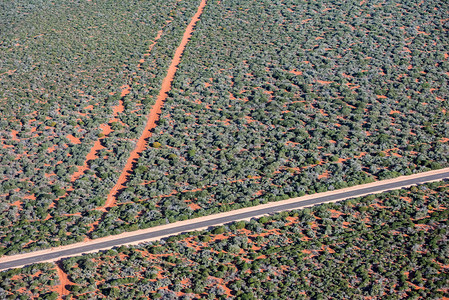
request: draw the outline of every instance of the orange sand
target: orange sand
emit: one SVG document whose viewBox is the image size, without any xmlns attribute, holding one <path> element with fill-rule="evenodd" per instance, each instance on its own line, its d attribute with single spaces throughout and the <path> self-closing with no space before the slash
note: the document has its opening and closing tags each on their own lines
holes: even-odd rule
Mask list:
<svg viewBox="0 0 449 300">
<path fill-rule="evenodd" d="M 128 174 L 132 171 L 133 164 L 140 156 L 142 152 L 146 147 L 147 142 L 146 141 L 151 135 L 151 130 L 156 127 L 156 122 L 158 121 L 162 106 L 168 95 L 167 94 L 171 87 L 171 83 L 173 79 L 185 48 L 193 32 L 195 25 L 199 19 L 206 4 L 206 0 L 202 0 L 195 14 L 187 27 L 180 44 L 176 50 L 170 66 L 169 66 L 167 74 L 162 83 L 161 89 L 157 99 L 148 116 L 145 128 L 137 143 L 135 148 L 131 153 L 123 170 L 118 180 L 115 185 L 111 190 L 108 196 L 105 205 L 100 209 L 104 210 L 107 208 L 114 206 L 117 197 L 118 191 L 125 187 L 125 182 L 126 184 Z"/>
<path fill-rule="evenodd" d="M 89 162 L 97 158 L 96 153 L 101 150 L 105 148 L 105 147 L 101 145 L 101 140 L 105 138 L 108 134 L 112 132 L 112 130 L 109 124 L 101 124 L 100 127 L 102 131 L 101 133 L 103 136 L 96 140 L 93 146 L 90 151 L 87 155 L 83 166 L 78 166 L 78 170 L 72 175 L 71 180 L 73 182 L 77 180 L 89 167 Z M 113 107 L 113 116 L 109 123 L 119 120 L 115 117 L 117 117 L 118 113 L 123 112 L 124 110 L 123 100 L 119 100 L 119 104 Z M 120 88 L 122 88 L 121 97 L 123 97 L 130 93 L 130 85 L 125 85 Z M 71 142 L 76 144 L 81 142 L 76 138 L 71 135 L 66 136 Z"/>
<path fill-rule="evenodd" d="M 59 264 L 60 263 L 56 263 L 56 268 L 58 275 L 60 283 L 57 287 L 57 292 L 58 292 L 60 297 L 68 295 L 70 293 L 66 288 L 67 285 L 73 285 L 73 281 L 72 283 L 68 278 L 67 274 L 62 270 Z"/>
</svg>

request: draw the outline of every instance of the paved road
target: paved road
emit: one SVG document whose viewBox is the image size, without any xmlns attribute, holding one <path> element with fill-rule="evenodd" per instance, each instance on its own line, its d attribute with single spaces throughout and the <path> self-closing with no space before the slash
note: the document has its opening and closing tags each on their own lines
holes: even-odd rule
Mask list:
<svg viewBox="0 0 449 300">
<path fill-rule="evenodd" d="M 277 212 L 291 210 L 328 202 L 333 202 L 349 198 L 354 198 L 362 195 L 371 194 L 387 190 L 393 190 L 412 185 L 449 178 L 449 170 L 443 173 L 431 175 L 424 175 L 420 178 L 406 179 L 401 181 L 382 184 L 382 182 L 378 185 L 352 191 L 339 192 L 338 190 L 334 193 L 330 195 L 322 196 L 318 193 L 313 199 L 303 200 L 286 204 L 282 204 L 272 207 L 257 209 L 247 212 L 230 215 L 224 217 L 218 216 L 211 220 L 195 222 L 193 219 L 191 224 L 174 227 L 136 235 L 127 237 L 117 238 L 94 244 L 81 246 L 63 250 L 56 250 L 52 252 L 25 258 L 19 258 L 15 260 L 0 263 L 0 270 L 18 267 L 46 261 L 55 261 L 62 258 L 78 255 L 88 252 L 129 244 L 165 236 L 212 226 L 247 219 L 254 217 Z"/>
</svg>

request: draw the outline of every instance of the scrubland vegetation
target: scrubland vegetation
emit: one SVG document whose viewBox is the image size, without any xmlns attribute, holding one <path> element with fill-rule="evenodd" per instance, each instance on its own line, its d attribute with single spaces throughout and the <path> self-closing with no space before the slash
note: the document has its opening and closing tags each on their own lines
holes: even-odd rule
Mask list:
<svg viewBox="0 0 449 300">
<path fill-rule="evenodd" d="M 0 299 L 17 299 L 24 300 L 41 298 L 39 299 L 53 299 L 55 300 L 59 298 L 59 294 L 55 290 L 55 288 L 58 284 L 58 280 L 57 273 L 53 265 L 49 263 L 42 263 L 19 269 L 14 269 L 0 273 Z"/>
<path fill-rule="evenodd" d="M 137 247 L 122 247 L 99 253 L 65 259 L 61 264 L 72 283 L 67 287 L 74 299 L 148 299 L 200 298 L 215 299 L 352 299 L 356 298 L 387 299 L 438 299 L 449 296 L 449 248 L 448 244 L 449 190 L 448 182 L 439 182 L 331 204 L 321 205 L 299 211 L 285 212 L 246 222 L 239 222 L 205 231 L 188 233 Z M 10 277 L 25 276 L 43 267 L 36 266 L 21 270 L 14 270 L 1 273 L 3 294 L 13 299 L 19 286 L 28 290 L 33 288 L 25 284 L 20 285 Z M 34 293 L 48 293 L 51 284 L 42 280 L 44 289 L 34 287 Z"/>
<path fill-rule="evenodd" d="M 110 0 L 70 1 L 17 0 L 0 2 L 0 256 L 46 248 L 240 208 L 449 166 L 448 79 L 449 73 L 448 16 L 446 1 L 311 1 L 293 0 L 229 1 L 209 0 L 185 50 L 157 125 L 112 207 L 105 208 L 106 200 L 144 129 L 145 123 L 185 29 L 201 1 L 114 1 Z M 41 264 L 0 272 L 0 299 L 56 299 L 64 295 L 76 299 L 171 299 L 175 298 L 244 299 L 320 299 L 324 298 L 429 299 L 449 298 L 449 187 L 448 182 L 439 182 L 270 216 L 176 236 L 135 247 L 121 247 L 99 253 L 64 259 L 57 264 Z"/>
<path fill-rule="evenodd" d="M 19 251 L 43 248 L 82 240 L 100 213 L 92 209 L 103 205 L 108 192 L 115 182 L 146 121 L 146 115 L 153 102 L 184 29 L 195 9 L 193 3 L 173 1 L 105 1 L 60 1 L 51 4 L 44 1 L 18 1 L 2 3 L 2 22 L 9 23 L 0 29 L 0 54 L 2 58 L 0 68 L 0 207 L 0 253 L 14 254 Z M 86 163 L 85 159 L 94 143 L 101 138 L 101 144 L 94 158 L 88 162 L 87 170 L 74 176 Z M 160 31 L 162 35 L 150 53 L 146 53 Z M 117 117 L 111 122 L 113 107 L 118 107 Z"/>
<path fill-rule="evenodd" d="M 183 32 L 198 6 L 199 1 L 59 1 L 55 2 L 19 0 L 0 4 L 0 226 L 0 254 L 11 254 L 81 241 L 87 237 L 94 238 L 234 209 L 448 166 L 448 45 L 446 1 L 276 1 L 209 1 L 184 53 L 159 122 L 115 206 L 105 214 L 95 208 L 101 208 L 144 127 L 146 116 L 154 101 Z M 86 161 L 86 156 L 97 142 L 94 157 Z M 160 38 L 148 54 L 148 48 L 160 33 Z"/>
<path fill-rule="evenodd" d="M 209 1 L 184 55 L 157 128 L 149 141 L 150 145 L 138 162 L 125 191 L 119 197 L 122 204 L 112 209 L 94 235 L 102 236 L 132 228 L 141 228 L 277 200 L 420 172 L 448 165 L 448 116 L 447 111 L 448 55 L 447 14 L 442 1 L 351 2 L 267 1 Z"/>
</svg>

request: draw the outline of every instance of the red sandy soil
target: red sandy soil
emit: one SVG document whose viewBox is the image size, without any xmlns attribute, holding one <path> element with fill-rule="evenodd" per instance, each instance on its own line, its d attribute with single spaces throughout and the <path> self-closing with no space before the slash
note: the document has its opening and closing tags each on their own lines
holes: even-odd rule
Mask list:
<svg viewBox="0 0 449 300">
<path fill-rule="evenodd" d="M 163 32 L 163 30 L 160 30 L 158 33 L 158 34 L 151 45 L 149 47 L 148 52 L 143 56 L 147 56 L 151 55 L 148 53 L 151 52 L 151 51 L 157 42 L 161 37 Z"/>
<path fill-rule="evenodd" d="M 181 57 L 188 42 L 193 33 L 194 27 L 202 13 L 206 4 L 206 0 L 202 0 L 195 14 L 187 27 L 180 44 L 176 50 L 172 61 L 168 69 L 167 74 L 162 83 L 161 89 L 157 99 L 148 116 L 145 128 L 137 143 L 135 148 L 131 153 L 124 168 L 118 180 L 115 185 L 111 190 L 108 196 L 105 205 L 100 209 L 104 210 L 115 205 L 118 191 L 125 187 L 125 182 L 126 184 L 128 174 L 132 171 L 133 164 L 140 156 L 142 152 L 146 148 L 147 144 L 146 140 L 151 136 L 151 130 L 156 127 L 156 123 L 159 119 L 162 106 L 168 95 L 167 94 L 170 90 L 172 81 L 177 70 L 177 65 L 180 63 Z"/>
<path fill-rule="evenodd" d="M 196 210 L 201 209 L 201 205 L 200 207 L 199 205 L 195 203 L 191 203 L 187 205 L 193 210 Z"/>
<path fill-rule="evenodd" d="M 125 85 L 121 87 L 122 89 L 120 97 L 122 98 L 123 97 L 130 93 L 131 88 L 130 87 L 129 85 Z M 114 107 L 114 114 L 117 111 L 123 111 L 124 108 L 122 104 L 121 106 L 119 103 L 119 105 Z"/>
<path fill-rule="evenodd" d="M 70 135 L 65 136 L 68 138 L 66 139 L 69 139 L 71 143 L 76 144 L 80 144 L 81 142 L 79 138 L 77 138 L 70 134 Z"/>
<path fill-rule="evenodd" d="M 220 278 L 220 279 L 217 278 L 220 283 L 221 284 L 217 284 L 217 286 L 221 287 L 224 291 L 226 296 L 227 295 L 228 297 L 232 297 L 232 293 L 231 293 L 232 291 L 228 288 L 224 282 L 224 280 Z"/>
<path fill-rule="evenodd" d="M 320 175 L 319 174 L 318 179 L 326 178 L 330 177 L 328 176 L 330 175 L 328 170 L 326 171 Z"/>
<path fill-rule="evenodd" d="M 304 73 L 301 71 L 297 71 L 296 69 L 294 70 L 288 71 L 291 73 L 297 75 L 301 75 Z"/>
<path fill-rule="evenodd" d="M 59 263 L 57 263 L 55 264 L 57 273 L 59 278 L 60 283 L 57 287 L 56 285 L 56 290 L 59 294 L 60 298 L 67 295 L 70 293 L 66 288 L 67 285 L 73 285 L 74 283 L 69 280 L 67 274 L 63 271 L 59 265 Z"/>
<path fill-rule="evenodd" d="M 316 82 L 321 84 L 326 85 L 333 83 L 333 81 L 328 81 L 316 80 Z"/>
<path fill-rule="evenodd" d="M 212 84 L 207 82 L 204 83 L 204 84 L 206 88 L 212 86 Z"/>
<path fill-rule="evenodd" d="M 88 163 L 96 158 L 97 158 L 96 153 L 104 148 L 101 144 L 101 139 L 103 138 L 99 138 L 94 144 L 90 151 L 87 155 L 83 166 L 79 166 L 77 171 L 72 175 L 71 180 L 73 182 L 77 180 L 87 169 L 89 169 Z M 99 127 L 103 127 L 104 124 L 103 124 Z M 104 128 L 102 128 L 103 130 L 104 132 Z"/>
<path fill-rule="evenodd" d="M 105 148 L 101 144 L 101 140 L 105 138 L 112 130 L 109 124 L 101 124 L 100 127 L 102 131 L 103 136 L 96 140 L 93 146 L 90 151 L 87 155 L 83 166 L 79 166 L 77 171 L 72 175 L 71 180 L 73 182 L 77 180 L 89 167 L 89 162 L 97 158 L 96 153 Z M 117 114 L 124 111 L 123 101 L 119 99 L 119 104 L 113 107 L 113 116 L 109 123 L 117 121 Z M 125 84 L 122 88 L 121 97 L 126 96 L 130 91 L 130 86 Z M 77 139 L 70 135 L 66 137 L 71 140 L 71 142 L 75 143 L 80 143 L 79 139 Z"/>
<path fill-rule="evenodd" d="M 89 225 L 90 227 L 90 228 L 87 233 L 90 233 L 95 230 L 95 227 L 99 224 L 101 219 L 97 219 L 96 221 Z"/>
<path fill-rule="evenodd" d="M 20 206 L 24 203 L 22 201 L 18 200 L 13 203 L 9 205 L 14 206 L 16 206 L 20 208 Z"/>
<path fill-rule="evenodd" d="M 366 155 L 368 153 L 366 152 L 362 152 L 358 155 L 353 157 L 354 158 L 360 158 Z M 339 161 L 338 159 L 337 163 L 341 163 L 350 159 L 352 158 L 348 158 L 342 159 L 344 158 L 339 158 Z"/>
<path fill-rule="evenodd" d="M 17 141 L 19 141 L 18 137 L 17 139 L 17 134 L 20 133 L 16 130 L 12 130 L 11 132 L 12 140 Z"/>
</svg>

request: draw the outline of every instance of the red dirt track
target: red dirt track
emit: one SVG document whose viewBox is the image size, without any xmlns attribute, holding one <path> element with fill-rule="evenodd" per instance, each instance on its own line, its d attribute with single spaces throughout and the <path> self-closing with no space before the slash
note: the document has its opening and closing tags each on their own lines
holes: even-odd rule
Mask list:
<svg viewBox="0 0 449 300">
<path fill-rule="evenodd" d="M 89 162 L 97 158 L 97 152 L 105 148 L 102 146 L 101 141 L 103 139 L 112 131 L 109 124 L 101 124 L 100 127 L 102 131 L 103 136 L 96 140 L 93 146 L 90 151 L 87 155 L 83 166 L 78 166 L 78 170 L 71 175 L 71 182 L 76 181 L 85 171 L 89 169 Z M 118 113 L 123 112 L 124 108 L 122 99 L 120 99 L 119 104 L 113 107 L 113 116 L 110 122 L 117 121 L 116 116 L 117 118 Z M 121 97 L 126 96 L 130 91 L 128 84 L 122 87 Z M 71 141 L 76 143 L 76 140 L 72 139 L 68 136 Z"/>
<path fill-rule="evenodd" d="M 64 272 L 59 264 L 60 263 L 57 263 L 55 264 L 57 273 L 59 278 L 60 283 L 57 287 L 56 285 L 56 291 L 58 292 L 60 299 L 64 296 L 66 296 L 70 293 L 66 288 L 67 285 L 73 285 L 73 284 L 68 278 L 67 274 Z"/>
<path fill-rule="evenodd" d="M 104 148 L 101 144 L 101 140 L 103 139 L 112 131 L 109 124 L 103 124 L 99 126 L 102 130 L 103 137 L 100 137 L 94 144 L 90 151 L 87 155 L 83 166 L 78 166 L 78 170 L 71 176 L 71 182 L 76 181 L 85 171 L 89 169 L 89 162 L 97 158 L 96 153 Z M 124 111 L 123 99 L 126 95 L 130 93 L 131 88 L 128 84 L 121 87 L 122 89 L 120 97 L 119 104 L 113 107 L 113 116 L 109 123 L 116 121 L 118 121 L 117 117 L 119 112 L 120 113 Z M 151 45 L 150 45 L 147 53 L 143 55 L 147 57 L 157 42 L 162 36 L 163 30 L 159 30 L 158 34 Z M 67 137 L 72 143 L 77 144 L 81 143 L 79 140 L 71 135 L 67 136 Z M 140 68 L 140 63 L 138 67 Z"/>
<path fill-rule="evenodd" d="M 161 89 L 157 98 L 156 102 L 152 108 L 147 118 L 147 123 L 144 130 L 137 143 L 135 148 L 131 153 L 124 168 L 123 169 L 118 180 L 115 185 L 111 190 L 107 198 L 105 205 L 99 209 L 104 210 L 115 205 L 118 191 L 125 187 L 125 184 L 127 180 L 127 175 L 132 171 L 134 162 L 140 157 L 142 152 L 147 146 L 147 140 L 151 135 L 151 130 L 156 127 L 156 123 L 159 119 L 159 118 L 163 104 L 167 97 L 167 93 L 170 91 L 173 79 L 177 70 L 177 65 L 180 63 L 181 57 L 189 40 L 192 35 L 194 28 L 200 17 L 206 4 L 206 0 L 202 0 L 197 11 L 188 25 L 182 39 L 180 44 L 176 50 L 172 61 L 168 69 L 167 74 L 162 83 Z"/>
</svg>

